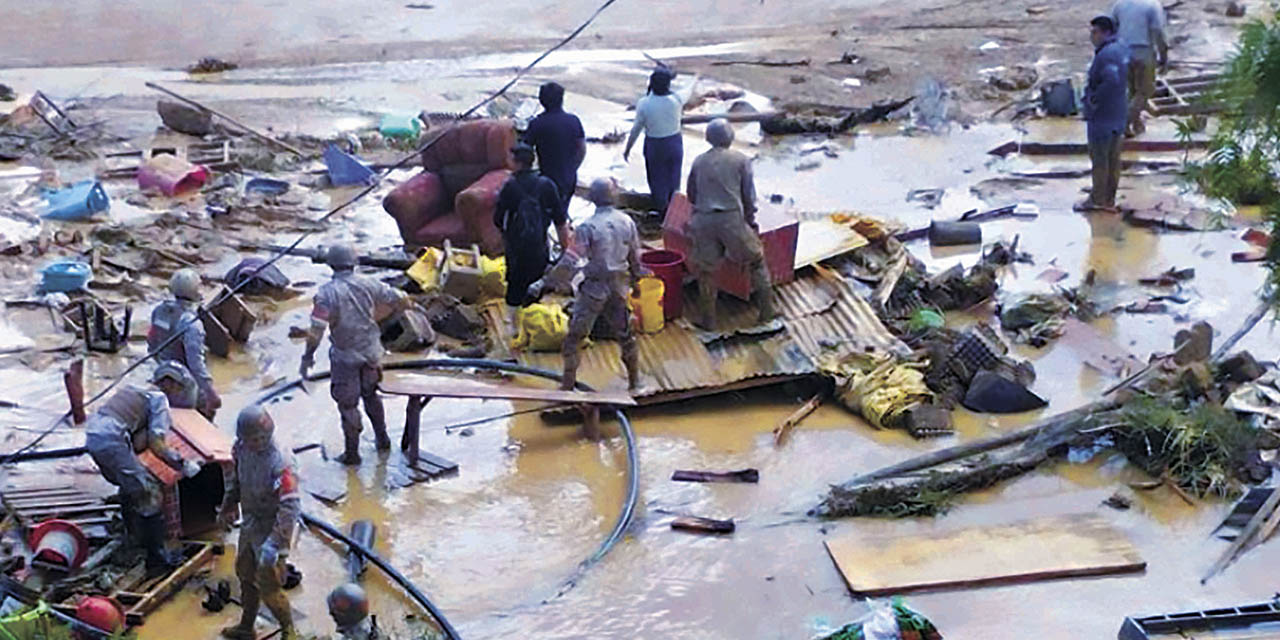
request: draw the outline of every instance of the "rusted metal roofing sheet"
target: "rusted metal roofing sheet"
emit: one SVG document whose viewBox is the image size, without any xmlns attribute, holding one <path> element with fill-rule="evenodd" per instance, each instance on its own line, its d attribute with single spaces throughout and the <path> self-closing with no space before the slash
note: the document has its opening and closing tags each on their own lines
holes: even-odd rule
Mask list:
<svg viewBox="0 0 1280 640">
<path fill-rule="evenodd" d="M 722 298 L 719 312 L 728 337 L 704 343 L 698 333 L 683 321 L 668 322 L 662 332 L 638 336 L 642 390 L 636 397 L 659 401 L 664 396 L 689 397 L 694 390 L 710 393 L 723 389 L 818 373 L 821 361 L 855 352 L 906 353 L 906 347 L 888 332 L 865 300 L 840 276 L 820 266 L 798 272 L 796 280 L 775 289 L 784 330 L 766 334 L 734 333 L 734 328 L 748 328 L 755 323 L 756 309 L 745 302 Z M 578 379 L 599 389 L 625 389 L 626 378 L 617 342 L 603 341 L 583 347 Z M 513 353 L 519 363 L 558 372 L 564 366 L 559 353 Z M 511 338 L 501 307 L 486 308 L 491 334 L 502 341 L 501 356 Z"/>
</svg>

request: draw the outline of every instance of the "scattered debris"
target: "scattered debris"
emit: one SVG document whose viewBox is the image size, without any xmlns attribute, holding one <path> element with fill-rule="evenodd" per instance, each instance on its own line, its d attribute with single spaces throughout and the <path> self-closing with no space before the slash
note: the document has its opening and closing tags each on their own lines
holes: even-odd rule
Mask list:
<svg viewBox="0 0 1280 640">
<path fill-rule="evenodd" d="M 0 102 L 9 102 L 17 100 L 17 95 L 13 88 L 6 84 L 0 83 Z"/>
<path fill-rule="evenodd" d="M 882 120 L 894 112 L 911 103 L 914 98 L 883 102 L 864 109 L 855 109 L 839 117 L 817 115 L 803 116 L 778 115 L 761 121 L 761 128 L 764 133 L 772 135 L 811 133 L 837 134 L 846 132 L 859 124 L 867 124 Z"/>
<path fill-rule="evenodd" d="M 198 136 L 204 136 L 213 132 L 213 126 L 212 113 L 204 109 L 195 107 L 182 103 L 162 99 L 157 101 L 157 111 L 166 127 L 178 132 Z"/>
<path fill-rule="evenodd" d="M 1103 505 L 1120 511 L 1126 511 L 1133 507 L 1132 500 L 1119 492 L 1116 492 L 1102 502 Z"/>
<path fill-rule="evenodd" d="M 413 9 L 426 10 L 434 9 L 436 7 L 432 4 L 420 3 L 411 3 L 405 5 L 405 8 Z"/>
<path fill-rule="evenodd" d="M 963 401 L 965 407 L 976 412 L 1002 414 L 1025 412 L 1045 407 L 1048 403 L 1021 384 L 1002 375 L 989 370 L 983 370 L 978 372 L 970 383 Z"/>
<path fill-rule="evenodd" d="M 711 66 L 751 65 L 754 66 L 777 67 L 786 67 L 809 66 L 811 61 L 807 58 L 796 60 L 780 60 L 774 61 L 761 59 L 755 60 L 738 60 L 716 61 L 710 62 Z"/>
<path fill-rule="evenodd" d="M 1170 269 L 1156 276 L 1139 278 L 1139 284 L 1163 287 L 1169 287 L 1176 286 L 1195 277 L 1196 273 L 1194 268 L 1190 268 L 1179 269 L 1176 267 L 1171 267 Z"/>
<path fill-rule="evenodd" d="M 929 242 L 931 246 L 953 246 L 981 244 L 982 240 L 982 229 L 980 225 L 974 222 L 962 222 L 940 221 L 935 220 L 930 225 L 928 233 Z"/>
<path fill-rule="evenodd" d="M 1038 81 L 1039 75 L 1035 67 L 1027 64 L 1018 64 L 1011 68 L 1004 68 L 994 72 L 988 77 L 988 83 L 1004 91 L 1021 91 L 1029 89 Z"/>
<path fill-rule="evenodd" d="M 857 620 L 847 624 L 829 634 L 821 636 L 815 640 L 915 640 L 941 640 L 942 637 L 933 623 L 919 613 L 907 607 L 901 597 L 895 596 L 890 603 L 878 601 L 870 601 L 871 611 Z"/>
<path fill-rule="evenodd" d="M 203 57 L 198 62 L 187 67 L 186 71 L 191 74 L 212 73 L 216 73 L 238 69 L 237 63 L 228 62 L 214 57 Z"/>
<path fill-rule="evenodd" d="M 1239 0 L 1229 0 L 1226 5 L 1224 12 L 1226 16 L 1237 18 L 1245 16 L 1246 12 L 1246 5 Z"/>
</svg>

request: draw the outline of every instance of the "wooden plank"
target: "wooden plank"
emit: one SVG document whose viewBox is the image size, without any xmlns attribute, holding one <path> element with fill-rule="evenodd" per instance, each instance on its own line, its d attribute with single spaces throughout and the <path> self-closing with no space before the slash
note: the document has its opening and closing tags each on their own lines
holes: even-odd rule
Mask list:
<svg viewBox="0 0 1280 640">
<path fill-rule="evenodd" d="M 172 432 L 182 439 L 210 462 L 224 463 L 231 461 L 232 437 L 220 430 L 197 411 L 193 409 L 171 409 Z"/>
<path fill-rule="evenodd" d="M 1202 585 L 1232 562 L 1244 546 L 1252 540 L 1259 529 L 1280 503 L 1280 489 L 1273 489 L 1267 499 L 1253 516 L 1241 532 L 1200 581 Z"/>
<path fill-rule="evenodd" d="M 750 468 L 734 471 L 714 472 L 691 470 L 675 470 L 671 477 L 671 481 L 688 482 L 734 483 L 757 483 L 759 479 L 759 473 L 757 469 Z"/>
<path fill-rule="evenodd" d="M 443 472 L 447 472 L 457 470 L 459 465 L 455 462 L 432 454 L 428 452 L 418 451 L 418 459 L 440 469 Z"/>
<path fill-rule="evenodd" d="M 200 543 L 201 547 L 192 558 L 146 592 L 136 604 L 129 608 L 128 613 L 134 613 L 144 616 L 148 614 L 177 592 L 189 578 L 193 576 L 199 569 L 213 559 L 213 545 L 208 543 Z"/>
<path fill-rule="evenodd" d="M 384 379 L 379 388 L 385 393 L 399 395 L 462 398 L 522 400 L 539 400 L 572 403 L 634 406 L 636 402 L 629 393 L 622 391 L 588 392 L 528 387 L 463 378 L 414 374 L 398 374 Z"/>
<path fill-rule="evenodd" d="M 121 507 L 117 504 L 104 504 L 79 507 L 36 509 L 22 512 L 20 515 L 29 518 L 47 518 L 57 515 L 61 516 L 74 514 L 113 511 L 119 510 Z"/>
<path fill-rule="evenodd" d="M 861 536 L 854 533 L 825 542 L 828 551 L 851 591 L 859 595 L 878 596 L 930 589 L 958 588 L 1023 583 L 1057 578 L 1124 573 L 1142 571 L 1146 565 L 1137 551 L 1122 534 L 1097 515 L 1084 514 L 1033 520 L 1004 526 L 967 528 L 950 532 L 898 537 Z"/>
</svg>

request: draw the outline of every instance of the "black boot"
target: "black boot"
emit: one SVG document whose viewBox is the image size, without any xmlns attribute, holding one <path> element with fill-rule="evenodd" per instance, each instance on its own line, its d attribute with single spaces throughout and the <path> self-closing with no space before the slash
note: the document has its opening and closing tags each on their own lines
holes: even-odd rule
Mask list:
<svg viewBox="0 0 1280 640">
<path fill-rule="evenodd" d="M 165 520 L 163 514 L 158 513 L 140 518 L 140 530 L 141 542 L 146 554 L 145 568 L 147 577 L 152 578 L 161 576 L 180 566 L 180 562 L 173 558 L 165 547 L 166 533 Z"/>
</svg>

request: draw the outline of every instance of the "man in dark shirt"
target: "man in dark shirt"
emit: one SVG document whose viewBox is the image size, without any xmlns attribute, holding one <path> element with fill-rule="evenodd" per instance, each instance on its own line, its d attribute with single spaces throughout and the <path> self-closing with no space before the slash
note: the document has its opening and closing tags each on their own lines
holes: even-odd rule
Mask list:
<svg viewBox="0 0 1280 640">
<path fill-rule="evenodd" d="M 528 286 L 541 278 L 549 263 L 549 250 L 546 236 L 548 227 L 554 224 L 561 247 L 568 247 L 569 237 L 567 219 L 555 182 L 544 175 L 540 176 L 533 171 L 534 150 L 526 144 L 518 144 L 512 151 L 518 170 L 509 178 L 500 191 L 494 217 L 494 224 L 502 233 L 505 247 L 507 288 L 506 301 L 513 311 L 526 304 Z"/>
<path fill-rule="evenodd" d="M 541 86 L 538 98 L 545 111 L 531 121 L 525 134 L 525 139 L 536 149 L 538 162 L 542 175 L 551 179 L 558 189 L 562 212 L 567 214 L 567 208 L 576 187 L 578 169 L 584 159 L 586 150 L 584 130 L 578 117 L 563 110 L 564 87 L 554 82 L 546 82 Z"/>
</svg>

